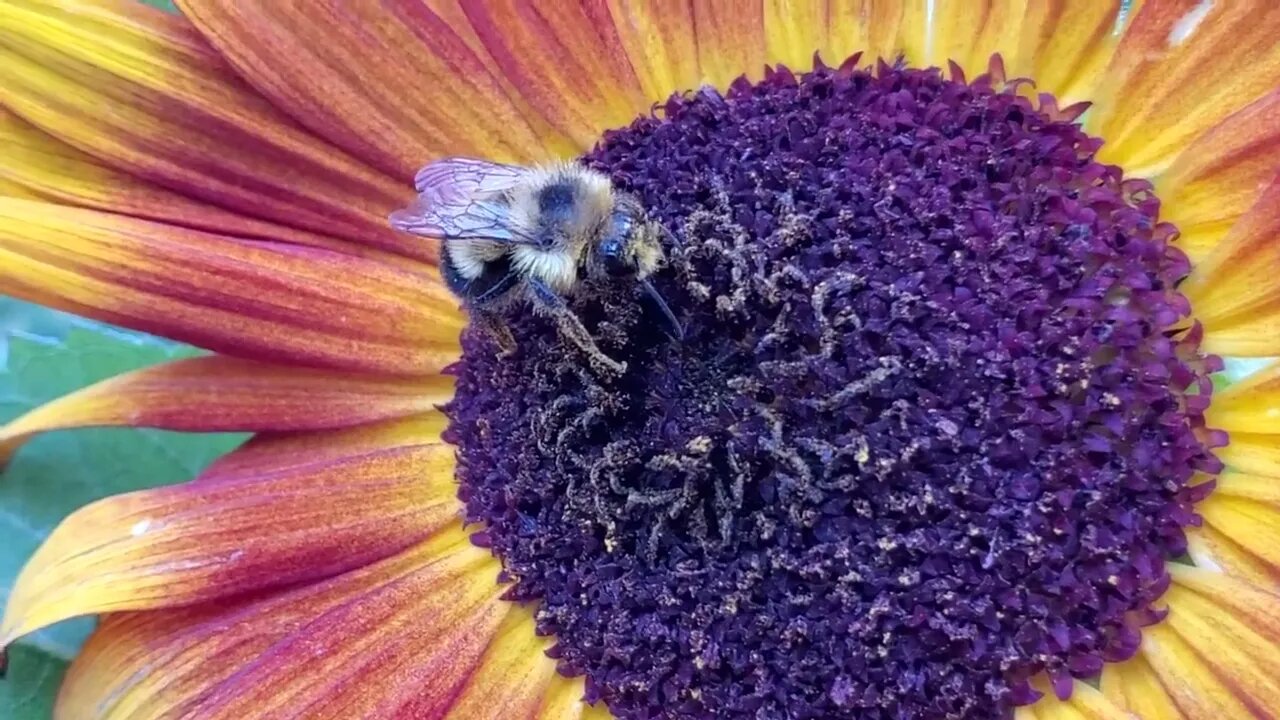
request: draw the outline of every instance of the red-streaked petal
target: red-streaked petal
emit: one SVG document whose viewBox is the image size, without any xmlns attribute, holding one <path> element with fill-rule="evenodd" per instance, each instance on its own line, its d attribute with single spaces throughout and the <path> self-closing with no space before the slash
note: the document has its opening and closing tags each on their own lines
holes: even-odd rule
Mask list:
<svg viewBox="0 0 1280 720">
<path fill-rule="evenodd" d="M 445 715 L 445 720 L 467 720 L 520 718 L 527 720 L 612 720 L 603 703 L 592 706 L 584 702 L 585 687 L 582 678 L 567 678 L 555 672 L 555 665 L 545 654 L 554 641 L 538 635 L 530 608 L 519 607 L 511 609 L 474 672 L 459 690 L 456 698 Z"/>
<path fill-rule="evenodd" d="M 1178 155 L 1173 165 L 1156 179 L 1163 219 L 1175 224 L 1180 231 L 1179 246 L 1197 263 L 1203 260 L 1272 182 L 1280 168 L 1280 90 L 1275 90 L 1230 116 L 1204 134 Z"/>
<path fill-rule="evenodd" d="M 97 426 L 138 426 L 190 432 L 330 430 L 427 412 L 452 398 L 453 379 L 443 376 L 407 377 L 384 377 L 291 367 L 222 356 L 211 356 L 176 361 L 110 378 L 48 403 L 0 427 L 0 467 L 31 435 L 57 429 Z"/>
<path fill-rule="evenodd" d="M 116 0 L 25 0 L 0 4 L 0 102 L 38 127 L 121 170 L 230 211 L 421 258 L 432 257 L 427 246 L 387 228 L 384 218 L 411 194 L 402 183 L 361 163 L 298 127 L 238 79 L 184 18 L 135 3 Z"/>
<path fill-rule="evenodd" d="M 1188 532 L 1189 553 L 1199 566 L 1215 569 L 1247 581 L 1256 586 L 1280 592 L 1280 480 L 1228 471 L 1217 478 L 1217 485 L 1212 495 L 1195 507 L 1205 524 Z"/>
<path fill-rule="evenodd" d="M 10 595 L 0 633 L 0 646 L 32 631 L 70 617 L 107 612 L 181 606 L 330 576 L 392 555 L 451 523 L 459 523 L 460 507 L 454 496 L 452 449 L 432 434 L 421 434 L 402 444 L 280 470 L 244 473 L 120 495 L 84 506 L 61 523 L 24 567 Z M 342 431 L 326 435 L 336 447 L 346 444 Z"/>
<path fill-rule="evenodd" d="M 1200 2 L 1196 0 L 1147 0 L 1136 14 L 1108 66 L 1086 123 L 1091 133 L 1107 140 L 1099 155 L 1102 161 L 1121 165 L 1129 175 L 1146 176 L 1156 174 L 1172 162 L 1178 150 L 1227 117 L 1280 85 L 1280 12 L 1280 4 L 1268 2 Z"/>
<path fill-rule="evenodd" d="M 457 335 L 463 323 L 455 302 L 433 270 L 405 271 L 374 261 L 315 248 L 247 241 L 101 212 L 0 197 L 0 292 L 120 325 L 184 341 L 230 355 L 359 371 L 410 374 L 433 374 L 457 357 Z"/>
<path fill-rule="evenodd" d="M 1205 328 L 1204 348 L 1208 352 L 1253 355 L 1271 355 L 1276 353 L 1263 351 L 1280 343 L 1280 338 L 1269 336 L 1248 337 L 1240 328 L 1260 328 L 1275 322 L 1280 311 L 1280 277 L 1274 270 L 1280 263 L 1280 199 L 1280 179 L 1263 191 L 1254 204 L 1217 245 L 1194 269 L 1192 275 L 1179 287 L 1192 304 L 1196 318 Z M 1223 336 L 1236 340 L 1253 340 L 1259 352 L 1222 343 Z"/>
<path fill-rule="evenodd" d="M 0 183 L 7 182 L 24 191 L 19 196 L 7 191 L 2 194 L 108 211 L 180 226 L 254 239 L 287 242 L 332 249 L 393 262 L 405 261 L 400 256 L 331 237 L 259 220 L 205 203 L 147 182 L 137 177 L 110 168 L 91 156 L 55 138 L 0 107 L 0 147 L 5 148 L 0 158 Z"/>
<path fill-rule="evenodd" d="M 349 428 L 338 432 L 263 433 L 255 436 L 234 451 L 215 460 L 196 478 L 194 482 L 214 482 L 286 471 L 316 464 L 331 463 L 345 458 L 376 453 L 386 448 L 421 445 L 424 439 L 434 443 L 448 423 L 442 412 Z"/>
<path fill-rule="evenodd" d="M 439 3 L 348 3 L 331 0 L 296 3 L 255 0 L 234 3 L 203 0 L 185 0 L 179 3 L 186 15 L 251 84 L 308 129 L 406 182 L 421 165 L 438 156 L 463 154 L 505 161 L 533 161 L 566 154 L 579 147 L 549 126 L 534 110 L 515 101 L 514 77 L 505 77 L 485 52 L 460 7 Z M 581 125 L 570 122 L 571 138 L 590 144 Z M 505 30 L 511 36 L 534 36 L 529 25 L 520 23 L 518 33 Z M 540 111 L 552 110 L 555 120 L 563 110 L 534 103 Z M 553 70 L 533 62 L 526 67 Z M 576 96 L 570 91 L 563 102 Z"/>
<path fill-rule="evenodd" d="M 133 613 L 107 618 L 69 670 L 54 717 L 87 720 L 199 717 L 203 720 L 241 720 L 248 717 L 371 718 L 439 718 L 451 707 L 459 689 L 474 673 L 506 615 L 521 610 L 496 599 L 503 589 L 494 582 L 498 564 L 485 552 L 468 544 L 460 528 L 452 527 L 390 559 L 319 583 L 264 598 L 160 612 Z"/>
<path fill-rule="evenodd" d="M 472 29 L 504 78 L 508 79 L 527 104 L 573 140 L 580 152 L 597 143 L 603 130 L 627 125 L 640 113 L 646 111 L 655 98 L 646 98 L 604 3 L 539 2 L 535 0 L 494 0 L 461 4 Z"/>
<path fill-rule="evenodd" d="M 605 0 L 609 13 L 621 44 L 625 49 L 645 97 L 653 101 L 663 100 L 675 91 L 696 88 L 702 81 L 699 65 L 698 48 L 691 4 L 677 0 Z"/>
<path fill-rule="evenodd" d="M 763 3 L 743 3 L 738 0 L 701 0 L 692 4 L 696 43 L 702 81 L 723 90 L 735 79 L 744 75 L 752 80 L 761 78 L 767 61 L 763 9 Z"/>
<path fill-rule="evenodd" d="M 1113 704 L 1125 709 L 1141 720 L 1195 720 L 1184 715 L 1144 658 L 1139 655 L 1122 663 L 1108 663 L 1104 666 L 1100 683 L 1100 690 Z"/>
</svg>

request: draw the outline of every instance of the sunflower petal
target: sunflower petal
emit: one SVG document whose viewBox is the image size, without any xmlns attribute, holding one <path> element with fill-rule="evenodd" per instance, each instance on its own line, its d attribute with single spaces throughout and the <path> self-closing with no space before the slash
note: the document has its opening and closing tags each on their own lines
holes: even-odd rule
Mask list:
<svg viewBox="0 0 1280 720">
<path fill-rule="evenodd" d="M 1280 436 L 1254 433 L 1235 432 L 1230 435 L 1230 443 L 1226 446 L 1215 449 L 1214 453 L 1228 468 L 1246 474 L 1259 475 L 1280 480 Z"/>
<path fill-rule="evenodd" d="M 612 22 L 634 70 L 644 96 L 653 101 L 662 101 L 674 92 L 696 88 L 702 80 L 698 62 L 698 48 L 691 4 L 683 2 L 649 2 L 645 0 L 605 0 Z"/>
<path fill-rule="evenodd" d="M 1197 506 L 1197 512 L 1203 517 L 1205 525 L 1189 539 L 1190 553 L 1199 565 L 1214 568 L 1249 581 L 1257 586 L 1280 591 L 1280 480 L 1229 472 L 1220 476 L 1213 494 Z"/>
<path fill-rule="evenodd" d="M 1228 117 L 1194 141 L 1156 181 L 1157 190 L 1162 200 L 1162 216 L 1180 229 L 1179 246 L 1197 263 L 1207 256 L 1271 183 L 1280 167 L 1280 90 L 1270 93 Z"/>
<path fill-rule="evenodd" d="M 131 175 L 110 168 L 91 156 L 55 138 L 0 107 L 0 147 L 5 147 L 0 162 L 0 194 L 108 211 L 170 224 L 253 239 L 287 242 L 326 248 L 398 262 L 403 258 L 346 241 L 252 218 L 214 206 L 162 188 Z M 3 190 L 7 187 L 21 189 L 21 194 Z"/>
<path fill-rule="evenodd" d="M 1211 427 L 1231 431 L 1280 434 L 1280 362 L 1274 362 L 1242 380 L 1214 393 L 1212 403 L 1206 413 L 1206 424 Z"/>
<path fill-rule="evenodd" d="M 1145 659 L 1140 655 L 1121 663 L 1109 663 L 1104 666 L 1101 677 L 1100 690 L 1113 704 L 1130 712 L 1133 717 L 1143 720 L 1195 720 L 1185 717 Z"/>
<path fill-rule="evenodd" d="M 949 61 L 955 61 L 971 78 L 985 72 L 992 54 L 999 53 L 1007 60 L 1017 61 L 1023 36 L 1023 23 L 1027 16 L 1027 0 L 934 0 L 932 12 L 932 32 L 928 35 L 932 41 L 926 49 L 926 65 L 945 67 Z"/>
<path fill-rule="evenodd" d="M 48 403 L 0 427 L 0 468 L 20 444 L 35 434 L 51 430 L 95 426 L 134 426 L 193 432 L 326 430 L 428 412 L 452 397 L 452 379 L 441 375 L 418 378 L 390 378 L 283 366 L 221 356 L 211 356 L 176 361 L 113 377 Z"/>
<path fill-rule="evenodd" d="M 543 702 L 537 714 L 532 716 L 532 720 L 613 720 L 613 716 L 602 702 L 589 706 L 583 699 L 585 690 L 583 678 L 567 678 L 557 674 L 553 678 L 547 689 Z"/>
<path fill-rule="evenodd" d="M 1074 682 L 1070 698 L 1065 701 L 1058 699 L 1048 687 L 1043 688 L 1044 696 L 1033 705 L 1018 708 L 1016 717 L 1032 720 L 1133 720 L 1131 716 L 1096 689 L 1082 682 Z"/>
<path fill-rule="evenodd" d="M 247 717 L 363 718 L 368 717 L 443 717 L 463 684 L 478 670 L 484 654 L 512 606 L 498 600 L 497 563 L 487 553 L 468 544 L 461 528 L 451 527 L 422 543 L 379 563 L 319 583 L 261 598 L 152 613 L 132 613 L 108 617 L 69 670 L 54 717 L 87 720 L 199 717 L 203 720 L 240 720 Z"/>
<path fill-rule="evenodd" d="M 384 447 L 378 451 L 301 465 L 289 470 L 219 476 L 215 482 L 194 482 L 119 495 L 81 508 L 61 523 L 26 565 L 15 583 L 0 631 L 0 645 L 52 623 L 75 616 L 114 611 L 180 606 L 325 577 L 392 555 L 460 517 L 454 494 L 452 449 L 428 435 L 411 444 Z M 346 441 L 341 433 L 328 433 L 329 440 L 340 447 Z"/>
<path fill-rule="evenodd" d="M 692 4 L 696 43 L 702 82 L 724 90 L 733 80 L 744 75 L 753 81 L 761 78 L 767 60 L 763 8 L 763 3 L 743 3 L 738 0 L 704 0 Z"/>
<path fill-rule="evenodd" d="M 1023 41 L 1017 54 L 1005 58 L 1011 76 L 1026 76 L 1034 79 L 1038 88 L 1055 95 L 1062 107 L 1092 99 L 1103 70 L 1113 55 L 1118 44 L 1118 26 L 1129 16 L 1122 13 L 1127 4 L 1124 0 L 1091 0 L 1084 2 L 1069 0 L 1034 0 L 1027 4 L 1027 16 L 1023 22 Z"/>
<path fill-rule="evenodd" d="M 1208 571 L 1187 566 L 1172 566 L 1169 571 L 1174 582 L 1166 596 L 1171 609 L 1165 625 L 1193 650 L 1202 664 L 1211 668 L 1236 701 L 1244 702 L 1254 709 L 1273 709 L 1280 706 L 1280 685 L 1274 678 L 1275 659 L 1280 655 L 1280 596 L 1257 588 L 1244 581 Z M 1218 715 L 1190 713 L 1196 717 L 1223 717 Z M 1254 717 L 1244 712 L 1241 717 Z"/>
<path fill-rule="evenodd" d="M 464 682 L 446 716 L 446 720 L 473 720 L 477 718 L 529 718 L 535 715 L 555 674 L 555 663 L 544 654 L 552 642 L 537 635 L 531 611 L 521 607 L 513 607 L 498 630 L 473 674 Z"/>
<path fill-rule="evenodd" d="M 107 0 L 21 0 L 0 4 L 0 103 L 41 129 L 93 155 L 111 167 L 146 179 L 170 190 L 237 213 L 426 259 L 432 256 L 427 246 L 392 231 L 385 223 L 386 214 L 404 203 L 407 190 L 401 183 L 354 160 L 296 126 L 240 81 L 184 18 L 136 3 Z"/>
<path fill-rule="evenodd" d="M 429 374 L 454 360 L 462 321 L 454 301 L 436 275 L 399 270 L 382 263 L 319 249 L 241 240 L 102 212 L 0 197 L 0 292 L 120 325 L 184 341 L 233 356 L 371 372 Z"/>
<path fill-rule="evenodd" d="M 1231 229 L 1208 256 L 1200 262 L 1180 288 L 1192 304 L 1196 318 L 1205 325 L 1205 351 L 1215 353 L 1227 352 L 1222 343 L 1223 339 L 1249 339 L 1239 332 L 1244 328 L 1259 329 L 1277 321 L 1276 315 L 1280 312 L 1280 283 L 1272 269 L 1280 263 L 1280 243 L 1274 242 L 1280 235 L 1280 179 L 1261 193 L 1252 207 Z M 1262 336 L 1255 339 L 1255 345 L 1262 349 L 1276 346 L 1277 338 Z"/>
<path fill-rule="evenodd" d="M 1225 683 L 1192 647 L 1168 626 L 1162 623 L 1144 629 L 1142 653 L 1168 694 L 1188 718 L 1212 718 L 1224 720 L 1251 720 L 1255 717 L 1237 693 L 1237 689 Z"/>
<path fill-rule="evenodd" d="M 1123 166 L 1127 174 L 1139 176 L 1155 175 L 1173 160 L 1178 150 L 1228 116 L 1280 86 L 1280 19 L 1280 4 L 1268 2 L 1206 2 L 1194 0 L 1147 0 L 1136 14 L 1104 74 L 1087 126 L 1091 133 L 1107 140 L 1099 155 L 1102 161 Z"/>
<path fill-rule="evenodd" d="M 447 154 L 465 154 L 505 161 L 545 160 L 549 154 L 568 154 L 575 145 L 549 128 L 537 112 L 512 100 L 518 96 L 508 78 L 488 56 L 461 9 L 435 3 L 347 3 L 331 0 L 302 3 L 285 3 L 261 0 L 230 3 L 204 0 L 186 0 L 179 3 L 186 15 L 245 78 L 276 105 L 315 133 L 394 176 L 408 181 L 426 161 Z M 579 118 L 575 118 L 576 141 L 590 144 Z M 534 105 L 556 119 L 565 111 L 559 106 Z M 522 32 L 508 35 L 526 37 L 530 26 L 521 24 Z M 562 97 L 580 97 L 572 91 Z"/>
</svg>

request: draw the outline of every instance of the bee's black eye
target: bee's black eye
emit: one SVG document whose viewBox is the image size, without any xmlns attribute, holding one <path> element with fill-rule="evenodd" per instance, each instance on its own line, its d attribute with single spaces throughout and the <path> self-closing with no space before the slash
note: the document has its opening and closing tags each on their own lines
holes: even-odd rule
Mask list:
<svg viewBox="0 0 1280 720">
<path fill-rule="evenodd" d="M 625 252 L 625 241 L 622 237 L 612 236 L 605 239 L 600 246 L 600 253 L 606 272 L 612 276 L 624 276 L 630 274 L 635 270 L 628 261 Z"/>
</svg>

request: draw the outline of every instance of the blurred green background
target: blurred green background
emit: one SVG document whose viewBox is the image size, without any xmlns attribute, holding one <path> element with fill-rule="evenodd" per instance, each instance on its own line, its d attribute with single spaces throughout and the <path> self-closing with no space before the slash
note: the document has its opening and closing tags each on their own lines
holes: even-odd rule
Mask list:
<svg viewBox="0 0 1280 720">
<path fill-rule="evenodd" d="M 51 433 L 37 438 L 21 449 L 0 480 L 0 601 L 6 600 L 21 566 L 47 534 L 74 509 L 108 495 L 189 479 L 213 458 L 238 444 L 242 438 L 234 435 L 184 435 L 151 430 L 97 429 Z M 6 422 L 47 401 L 112 375 L 194 353 L 192 349 L 140 334 L 123 331 L 0 296 L 0 422 Z M 92 627 L 91 619 L 66 622 L 23 639 L 10 653 L 9 677 L 0 682 L 0 720 L 48 720 L 61 673 Z"/>
</svg>

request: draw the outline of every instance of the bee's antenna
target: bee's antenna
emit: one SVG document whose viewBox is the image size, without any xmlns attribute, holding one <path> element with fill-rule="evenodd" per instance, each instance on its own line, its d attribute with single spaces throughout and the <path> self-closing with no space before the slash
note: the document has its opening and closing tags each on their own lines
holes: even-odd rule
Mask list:
<svg viewBox="0 0 1280 720">
<path fill-rule="evenodd" d="M 649 280 L 645 279 L 638 282 L 646 293 L 657 305 L 663 314 L 666 321 L 666 332 L 673 339 L 677 341 L 684 341 L 684 332 L 681 324 L 665 300 Z"/>
</svg>

